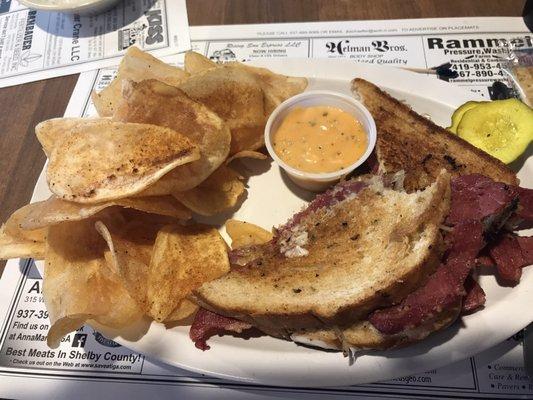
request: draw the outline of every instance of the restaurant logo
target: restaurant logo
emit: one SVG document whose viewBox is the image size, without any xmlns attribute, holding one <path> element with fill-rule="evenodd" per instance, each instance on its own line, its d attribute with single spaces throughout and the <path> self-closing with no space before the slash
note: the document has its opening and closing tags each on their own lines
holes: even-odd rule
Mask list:
<svg viewBox="0 0 533 400">
<path fill-rule="evenodd" d="M 354 45 L 348 40 L 342 40 L 337 42 L 327 42 L 326 45 L 327 51 L 330 53 L 337 53 L 343 55 L 350 53 L 368 53 L 374 50 L 382 53 L 390 51 L 407 51 L 406 45 L 394 45 L 390 44 L 387 40 L 376 40 L 371 42 L 370 46 L 366 45 Z"/>
<path fill-rule="evenodd" d="M 146 43 L 150 45 L 153 44 L 163 42 L 164 38 L 163 37 L 162 16 L 160 10 L 151 10 L 146 13 L 147 20 L 149 25 L 148 30 L 148 36 L 146 39 Z"/>
</svg>

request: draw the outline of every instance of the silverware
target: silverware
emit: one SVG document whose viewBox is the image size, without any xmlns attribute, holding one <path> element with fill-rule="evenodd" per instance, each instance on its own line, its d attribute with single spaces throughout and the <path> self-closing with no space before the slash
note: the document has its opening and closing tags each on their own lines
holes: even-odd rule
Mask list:
<svg viewBox="0 0 533 400">
<path fill-rule="evenodd" d="M 529 377 L 533 379 L 533 323 L 524 329 L 523 348 L 524 364 L 526 372 Z"/>
</svg>

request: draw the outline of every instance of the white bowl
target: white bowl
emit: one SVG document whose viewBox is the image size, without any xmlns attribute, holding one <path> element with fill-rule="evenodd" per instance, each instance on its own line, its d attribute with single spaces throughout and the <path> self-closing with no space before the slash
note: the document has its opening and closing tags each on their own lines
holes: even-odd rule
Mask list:
<svg viewBox="0 0 533 400">
<path fill-rule="evenodd" d="M 358 101 L 351 97 L 340 93 L 324 90 L 317 90 L 315 91 L 308 91 L 295 96 L 288 99 L 279 105 L 272 113 L 269 118 L 265 127 L 265 144 L 270 155 L 277 164 L 285 171 L 292 181 L 302 188 L 313 191 L 322 191 L 334 184 L 365 162 L 372 152 L 375 146 L 377 133 L 375 122 L 369 111 Z M 327 173 L 310 173 L 299 170 L 285 163 L 276 153 L 272 144 L 272 137 L 283 120 L 292 109 L 296 107 L 310 107 L 313 106 L 331 106 L 341 109 L 355 117 L 361 124 L 367 136 L 367 147 L 363 155 L 352 164 L 341 170 Z"/>
<path fill-rule="evenodd" d="M 19 0 L 19 2 L 32 9 L 55 12 L 59 12 L 86 15 L 96 15 L 108 10 L 117 4 L 120 0 Z"/>
</svg>

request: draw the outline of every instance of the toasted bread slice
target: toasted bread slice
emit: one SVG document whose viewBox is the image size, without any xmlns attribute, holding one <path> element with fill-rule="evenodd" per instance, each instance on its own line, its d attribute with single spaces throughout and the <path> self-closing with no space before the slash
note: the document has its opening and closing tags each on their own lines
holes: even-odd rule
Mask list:
<svg viewBox="0 0 533 400">
<path fill-rule="evenodd" d="M 434 123 L 411 110 L 408 106 L 384 92 L 375 85 L 363 79 L 357 78 L 352 81 L 352 91 L 361 98 L 364 105 L 368 108 L 376 123 L 377 131 L 376 153 L 380 168 L 380 172 L 387 173 L 403 170 L 407 172 L 404 184 L 407 191 L 420 189 L 432 183 L 440 172 L 444 168 L 453 175 L 479 173 L 489 177 L 495 181 L 515 185 L 519 183 L 515 173 L 502 162 Z"/>
<path fill-rule="evenodd" d="M 387 335 L 380 332 L 369 322 L 365 320 L 359 321 L 344 329 L 327 329 L 312 331 L 302 331 L 291 335 L 291 339 L 298 343 L 326 349 L 346 350 L 348 348 L 355 350 L 383 350 L 391 348 L 401 347 L 421 340 L 435 332 L 444 329 L 452 324 L 459 317 L 461 310 L 461 302 L 451 308 L 444 310 L 418 327 L 392 335 Z"/>
<path fill-rule="evenodd" d="M 265 332 L 274 336 L 287 337 L 297 329 L 346 326 L 363 317 L 372 310 L 398 302 L 419 285 L 434 271 L 441 258 L 441 236 L 439 228 L 449 210 L 449 174 L 443 172 L 434 184 L 425 190 L 410 194 L 384 187 L 382 179 L 376 177 L 357 195 L 332 206 L 319 209 L 291 228 L 292 236 L 298 244 L 296 252 L 284 245 L 265 245 L 263 253 L 246 265 L 235 268 L 225 276 L 205 284 L 195 292 L 195 300 L 202 306 L 217 313 L 249 322 Z"/>
</svg>

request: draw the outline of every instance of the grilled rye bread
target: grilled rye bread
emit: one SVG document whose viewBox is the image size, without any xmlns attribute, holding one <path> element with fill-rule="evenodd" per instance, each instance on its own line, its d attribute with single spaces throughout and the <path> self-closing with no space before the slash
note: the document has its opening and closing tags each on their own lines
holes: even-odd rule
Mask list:
<svg viewBox="0 0 533 400">
<path fill-rule="evenodd" d="M 453 307 L 445 309 L 426 321 L 421 325 L 415 328 L 405 330 L 397 334 L 387 335 L 380 332 L 367 320 L 361 320 L 344 329 L 327 329 L 311 331 L 301 331 L 291 335 L 291 339 L 295 342 L 321 348 L 330 349 L 346 350 L 348 348 L 355 350 L 383 350 L 403 346 L 422 340 L 434 332 L 444 329 L 453 323 L 459 316 L 461 312 L 461 301 Z"/>
<path fill-rule="evenodd" d="M 396 303 L 424 282 L 428 275 L 434 271 L 440 261 L 442 251 L 440 226 L 449 211 L 450 193 L 449 175 L 443 171 L 434 184 L 424 190 L 409 194 L 386 186 L 381 177 L 368 178 L 357 195 L 348 197 L 333 205 L 329 204 L 307 213 L 294 224 L 286 225 L 271 242 L 256 249 L 254 256 L 243 266 L 233 268 L 227 275 L 205 284 L 195 292 L 194 300 L 206 309 L 250 323 L 270 335 L 287 338 L 295 331 L 303 329 L 319 329 L 333 326 L 346 327 L 367 315 L 370 311 Z"/>
<path fill-rule="evenodd" d="M 404 184 L 407 191 L 420 189 L 432 183 L 440 172 L 444 168 L 453 175 L 459 175 L 477 173 L 487 176 L 495 181 L 515 185 L 519 183 L 515 173 L 500 161 L 453 134 L 416 113 L 408 106 L 384 92 L 375 85 L 363 79 L 357 78 L 352 81 L 352 90 L 355 95 L 359 96 L 374 118 L 377 130 L 376 154 L 380 173 L 390 173 L 402 170 L 406 172 L 406 176 Z"/>
</svg>

